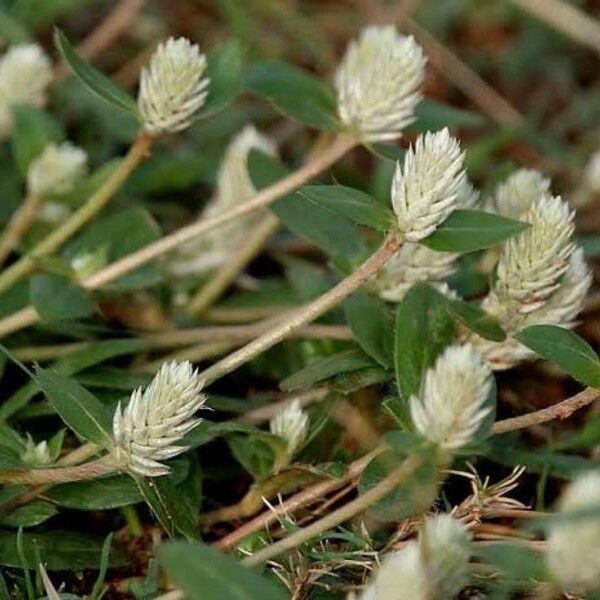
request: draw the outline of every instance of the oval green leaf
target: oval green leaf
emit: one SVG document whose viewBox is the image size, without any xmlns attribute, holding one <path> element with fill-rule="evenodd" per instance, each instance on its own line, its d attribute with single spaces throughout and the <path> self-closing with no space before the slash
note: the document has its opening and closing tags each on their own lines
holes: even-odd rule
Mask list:
<svg viewBox="0 0 600 600">
<path fill-rule="evenodd" d="M 434 233 L 422 242 L 425 246 L 437 251 L 454 252 L 468 252 L 493 246 L 519 233 L 530 226 L 525 223 L 487 212 L 471 210 L 456 210 L 438 227 Z"/>
</svg>

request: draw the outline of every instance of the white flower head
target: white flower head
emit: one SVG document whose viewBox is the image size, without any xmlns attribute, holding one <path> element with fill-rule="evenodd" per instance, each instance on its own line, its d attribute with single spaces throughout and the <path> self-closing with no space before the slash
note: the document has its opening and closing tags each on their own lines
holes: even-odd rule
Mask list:
<svg viewBox="0 0 600 600">
<path fill-rule="evenodd" d="M 420 543 L 424 559 L 427 566 L 428 580 L 435 593 L 435 598 L 455 598 L 463 587 L 469 582 L 469 563 L 472 552 L 471 541 L 471 535 L 463 523 L 447 514 L 439 514 L 427 519 L 420 533 Z"/>
<path fill-rule="evenodd" d="M 363 29 L 358 39 L 351 42 L 336 72 L 334 81 L 337 92 L 338 112 L 341 120 L 346 126 L 360 134 L 363 139 L 372 141 L 396 138 L 415 119 L 414 110 L 421 98 L 420 87 L 423 81 L 426 61 L 421 48 L 412 37 L 400 34 L 393 25 L 371 26 Z"/>
<path fill-rule="evenodd" d="M 295 400 L 280 409 L 270 421 L 270 432 L 281 438 L 286 442 L 289 455 L 294 455 L 300 448 L 306 439 L 308 431 L 309 416 L 302 408 L 298 399 Z"/>
<path fill-rule="evenodd" d="M 176 445 L 187 433 L 200 423 L 202 419 L 194 417 L 194 413 L 203 406 L 206 398 L 201 392 L 203 383 L 189 361 L 164 363 L 145 391 L 139 388 L 132 393 L 129 403 L 123 410 L 119 403 L 113 418 L 113 433 L 116 445 L 114 451 L 116 461 L 121 469 L 129 469 L 139 474 L 151 477 L 159 476 L 169 473 L 169 468 L 160 462 L 172 458 L 187 450 L 186 446 Z"/>
<path fill-rule="evenodd" d="M 449 346 L 437 359 L 433 367 L 429 369 L 425 375 L 420 394 L 409 399 L 411 417 L 417 432 L 441 449 L 457 450 L 471 441 L 491 409 L 486 403 L 492 387 L 491 372 L 481 355 L 471 344 Z"/>
<path fill-rule="evenodd" d="M 46 101 L 46 89 L 52 78 L 52 69 L 51 62 L 40 46 L 33 44 L 22 44 L 11 47 L 0 59 L 0 135 L 7 135 L 12 129 L 12 107 L 21 104 L 37 107 L 43 106 Z"/>
<path fill-rule="evenodd" d="M 549 178 L 544 177 L 539 171 L 524 168 L 516 171 L 512 174 L 503 182 L 499 185 L 494 194 L 493 202 L 490 207 L 493 211 L 508 218 L 517 219 L 530 208 L 533 203 L 539 200 L 540 197 L 549 195 L 551 182 Z"/>
<path fill-rule="evenodd" d="M 191 123 L 193 115 L 205 102 L 208 92 L 209 78 L 205 76 L 207 61 L 205 55 L 201 53 L 199 46 L 182 37 L 175 39 L 171 37 L 166 42 L 162 42 L 151 57 L 149 65 L 142 70 L 138 98 L 138 108 L 143 127 L 151 135 L 177 132 L 187 128 Z"/>
<path fill-rule="evenodd" d="M 360 600 L 426 600 L 430 599 L 429 590 L 429 584 L 426 570 L 419 545 L 417 541 L 410 541 L 401 550 L 386 557 L 372 582 L 360 597 Z"/>
<path fill-rule="evenodd" d="M 387 557 L 371 583 L 361 596 L 359 600 L 414 600 L 447 599 L 454 598 L 468 582 L 468 566 L 472 552 L 470 535 L 464 525 L 449 515 L 438 515 L 427 518 L 418 540 L 411 540 L 400 550 Z"/>
<path fill-rule="evenodd" d="M 455 264 L 458 254 L 445 252 L 438 252 L 418 243 L 406 242 L 379 271 L 372 282 L 372 286 L 382 299 L 393 302 L 400 302 L 414 283 L 427 282 L 438 285 L 455 272 Z"/>
<path fill-rule="evenodd" d="M 553 524 L 547 539 L 547 563 L 554 576 L 566 591 L 583 593 L 600 588 L 600 472 L 596 471 L 582 474 L 570 484 L 559 501 L 559 514 L 568 517 L 569 513 L 580 511 L 599 509 L 599 513 L 591 515 L 587 518 L 582 516 Z"/>
<path fill-rule="evenodd" d="M 28 169 L 27 180 L 28 189 L 30 194 L 43 196 L 68 193 L 84 178 L 87 172 L 87 154 L 82 150 L 69 142 L 65 142 L 59 145 L 52 143 L 48 144 L 37 158 L 32 161 Z"/>
<path fill-rule="evenodd" d="M 409 149 L 405 155 L 403 165 L 397 164 L 391 191 L 393 208 L 397 218 L 399 228 L 404 234 L 406 240 L 416 242 L 428 237 L 460 204 L 459 191 L 464 184 L 465 173 L 463 169 L 464 154 L 457 140 L 451 136 L 447 128 L 435 133 L 428 132 L 424 135 L 419 136 L 414 146 Z"/>
<path fill-rule="evenodd" d="M 497 267 L 497 277 L 494 292 L 506 304 L 512 302 L 518 304 L 518 311 L 522 313 L 530 312 L 539 308 L 559 286 L 559 280 L 568 268 L 570 258 L 575 246 L 570 240 L 574 227 L 573 222 L 574 214 L 560 197 L 541 196 L 522 216 L 522 220 L 529 222 L 531 226 L 504 244 Z"/>
<path fill-rule="evenodd" d="M 202 212 L 202 218 L 212 218 L 233 207 L 244 202 L 257 192 L 248 173 L 247 163 L 248 157 L 252 150 L 258 150 L 266 154 L 276 155 L 275 145 L 270 139 L 263 135 L 252 125 L 248 125 L 233 138 L 226 150 L 217 174 L 217 186 L 215 195 Z M 203 237 L 198 238 L 183 245 L 172 255 L 167 264 L 170 274 L 176 277 L 183 277 L 202 274 L 223 264 L 244 241 L 249 232 L 262 218 L 262 212 L 245 217 L 239 218 L 212 231 Z"/>
</svg>

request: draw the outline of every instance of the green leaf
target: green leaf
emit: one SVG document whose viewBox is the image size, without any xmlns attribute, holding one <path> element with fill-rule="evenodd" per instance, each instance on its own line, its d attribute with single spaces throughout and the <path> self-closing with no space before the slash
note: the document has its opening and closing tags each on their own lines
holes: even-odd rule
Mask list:
<svg viewBox="0 0 600 600">
<path fill-rule="evenodd" d="M 51 370 L 38 368 L 36 376 L 36 381 L 66 425 L 79 435 L 89 441 L 99 445 L 105 445 L 112 437 L 111 415 L 104 405 L 93 395 L 74 380 Z"/>
<path fill-rule="evenodd" d="M 25 528 L 40 525 L 58 513 L 58 509 L 51 503 L 44 501 L 33 501 L 26 505 L 20 506 L 8 514 L 0 518 L 0 526 L 11 528 Z"/>
<path fill-rule="evenodd" d="M 94 68 L 84 59 L 80 56 L 64 34 L 57 28 L 54 35 L 55 43 L 58 49 L 75 74 L 84 84 L 89 90 L 110 104 L 137 116 L 137 107 L 135 101 L 129 94 L 119 87 L 111 80 L 102 73 Z"/>
<path fill-rule="evenodd" d="M 306 367 L 283 380 L 280 384 L 281 390 L 290 391 L 311 386 L 316 383 L 337 375 L 354 371 L 367 367 L 371 367 L 375 366 L 373 360 L 357 348 L 353 348 L 322 358 L 313 361 Z"/>
<path fill-rule="evenodd" d="M 60 276 L 47 274 L 34 275 L 30 281 L 30 300 L 39 315 L 42 322 L 48 322 L 66 320 L 75 320 L 89 316 L 95 312 L 95 305 L 89 293 L 81 287 Z"/>
<path fill-rule="evenodd" d="M 19 19 L 10 14 L 4 9 L 0 9 L 0 38 L 9 45 L 24 43 L 32 41 L 32 36 L 25 26 L 21 23 Z"/>
<path fill-rule="evenodd" d="M 298 235 L 307 239 L 328 253 L 340 264 L 348 266 L 348 261 L 352 263 L 361 261 L 367 253 L 366 248 L 359 229 L 349 221 L 329 210 L 311 202 L 296 192 L 278 200 L 273 204 L 272 209 L 288 228 Z M 289 171 L 277 159 L 253 150 L 248 157 L 248 165 L 250 176 L 257 189 L 265 187 L 286 176 Z"/>
<path fill-rule="evenodd" d="M 103 247 L 108 248 L 108 261 L 113 262 L 159 239 L 161 232 L 156 222 L 148 212 L 140 208 L 129 208 L 116 212 L 93 223 L 79 236 L 66 247 L 64 253 L 66 257 L 72 258 L 78 255 L 96 251 Z M 145 265 L 118 279 L 106 285 L 102 289 L 114 291 L 123 291 L 156 285 L 160 280 L 160 276 L 156 266 L 152 265 Z"/>
<path fill-rule="evenodd" d="M 506 339 L 506 334 L 497 320 L 481 309 L 477 304 L 459 299 L 454 300 L 447 298 L 449 313 L 465 326 L 472 331 L 484 338 L 492 341 L 501 342 Z"/>
<path fill-rule="evenodd" d="M 142 495 L 160 524 L 172 539 L 182 534 L 188 540 L 198 539 L 199 534 L 199 527 L 196 513 L 189 504 L 182 496 L 170 476 L 147 478 L 139 476 L 133 476 Z"/>
<path fill-rule="evenodd" d="M 108 510 L 145 501 L 135 481 L 128 475 L 123 474 L 86 481 L 59 484 L 44 493 L 51 501 L 62 507 L 73 509 L 91 511 Z M 173 471 L 169 476 L 175 485 L 179 485 L 185 478 L 189 470 L 189 461 L 185 457 L 168 462 Z"/>
<path fill-rule="evenodd" d="M 241 90 L 242 82 L 242 49 L 238 41 L 234 40 L 225 43 L 215 51 L 209 54 L 206 74 L 210 79 L 207 101 L 197 115 L 196 119 L 206 119 L 221 111 L 234 100 Z"/>
<path fill-rule="evenodd" d="M 251 65 L 244 73 L 244 86 L 250 91 L 271 100 L 280 111 L 318 129 L 335 131 L 340 128 L 335 117 L 336 107 L 336 102 L 331 89 L 315 76 L 299 68 L 283 62 L 270 60 Z"/>
<path fill-rule="evenodd" d="M 30 532 L 22 533 L 22 542 L 26 567 L 33 570 L 37 569 L 39 562 L 42 562 L 47 570 L 65 570 L 76 571 L 82 569 L 99 569 L 103 545 L 103 538 L 89 534 L 63 531 L 45 531 L 43 532 Z M 0 564 L 5 566 L 18 568 L 23 567 L 17 549 L 17 533 L 0 532 Z M 124 555 L 115 548 L 112 548 L 109 564 L 114 567 L 126 563 Z"/>
<path fill-rule="evenodd" d="M 289 596 L 269 580 L 262 577 L 255 572 L 242 566 L 239 562 L 203 544 L 166 543 L 159 548 L 159 559 L 166 571 L 191 600 L 285 600 Z"/>
<path fill-rule="evenodd" d="M 396 316 L 394 353 L 397 382 L 402 396 L 405 401 L 412 395 L 419 392 L 424 373 L 434 362 L 443 349 L 452 342 L 454 335 L 454 323 L 447 310 L 445 298 L 433 288 L 425 284 L 417 284 L 411 288 L 398 307 Z"/>
<path fill-rule="evenodd" d="M 549 325 L 536 325 L 524 328 L 513 337 L 542 357 L 558 365 L 577 380 L 591 387 L 600 387 L 600 362 L 597 355 L 588 343 L 571 330 L 561 327 Z"/>
<path fill-rule="evenodd" d="M 493 246 L 519 233 L 530 226 L 529 224 L 504 217 L 495 214 L 472 210 L 456 210 L 437 228 L 435 232 L 421 243 L 436 251 L 455 252 L 468 252 Z"/>
<path fill-rule="evenodd" d="M 396 225 L 396 219 L 392 211 L 383 206 L 368 194 L 349 187 L 338 185 L 308 185 L 299 189 L 298 194 L 316 204 L 343 216 L 358 224 L 382 231 L 388 231 Z"/>
<path fill-rule="evenodd" d="M 343 305 L 347 321 L 352 329 L 357 341 L 364 350 L 384 367 L 389 368 L 393 365 L 393 320 L 385 304 L 376 298 L 362 291 L 358 291 L 345 300 Z"/>
<path fill-rule="evenodd" d="M 30 163 L 40 154 L 49 143 L 58 143 L 66 137 L 62 125 L 47 113 L 31 106 L 19 105 L 13 108 L 14 129 L 12 139 L 14 157 L 22 176 L 26 177 Z"/>
</svg>

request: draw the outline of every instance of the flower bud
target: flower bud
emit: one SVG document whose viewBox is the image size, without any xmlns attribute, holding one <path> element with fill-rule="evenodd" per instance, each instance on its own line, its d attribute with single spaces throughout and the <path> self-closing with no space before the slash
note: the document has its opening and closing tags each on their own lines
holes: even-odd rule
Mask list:
<svg viewBox="0 0 600 600">
<path fill-rule="evenodd" d="M 335 85 L 337 92 L 338 113 L 343 124 L 367 141 L 392 139 L 400 136 L 402 129 L 415 120 L 414 110 L 421 98 L 419 90 L 423 80 L 426 61 L 421 48 L 412 37 L 399 34 L 393 25 L 379 27 L 373 26 L 363 29 L 358 40 L 351 42 L 336 72 Z"/>
<path fill-rule="evenodd" d="M 538 171 L 531 169 L 519 169 L 511 175 L 497 187 L 492 200 L 488 207 L 492 211 L 508 218 L 519 219 L 540 197 L 549 195 L 551 181 Z"/>
<path fill-rule="evenodd" d="M 443 600 L 455 598 L 468 581 L 470 557 L 472 553 L 471 536 L 463 524 L 449 515 L 437 515 L 426 519 L 418 540 L 411 540 L 400 550 L 387 557 L 373 580 L 360 597 L 360 600 Z"/>
<path fill-rule="evenodd" d="M 411 397 L 409 401 L 411 417 L 416 431 L 425 438 L 442 449 L 457 450 L 471 441 L 491 409 L 486 403 L 492 387 L 490 369 L 481 356 L 471 344 L 450 346 L 439 356 L 434 365 L 426 373 L 420 394 Z"/>
<path fill-rule="evenodd" d="M 292 456 L 298 451 L 306 439 L 308 431 L 309 416 L 302 408 L 298 399 L 280 409 L 270 422 L 270 432 L 286 441 L 288 454 Z"/>
<path fill-rule="evenodd" d="M 41 107 L 46 103 L 46 89 L 52 77 L 51 65 L 50 61 L 39 45 L 32 44 L 22 44 L 11 47 L 0 59 L 0 135 L 7 135 L 12 129 L 12 107 L 19 104 Z"/>
<path fill-rule="evenodd" d="M 464 184 L 465 174 L 463 168 L 464 155 L 457 140 L 450 136 L 448 128 L 435 133 L 428 132 L 424 135 L 419 136 L 414 146 L 407 151 L 402 167 L 398 162 L 392 185 L 392 205 L 398 221 L 399 228 L 404 234 L 407 241 L 417 242 L 427 237 L 458 207 L 460 200 L 459 191 Z"/>
<path fill-rule="evenodd" d="M 206 398 L 201 392 L 203 383 L 189 361 L 179 363 L 174 362 L 164 363 L 145 391 L 139 388 L 134 391 L 127 405 L 123 410 L 119 402 L 113 418 L 113 433 L 115 440 L 114 457 L 119 468 L 150 477 L 162 476 L 170 472 L 169 468 L 160 462 L 172 458 L 187 450 L 186 446 L 176 445 L 185 435 L 201 422 L 201 418 L 194 418 L 194 413 L 203 406 Z"/>
<path fill-rule="evenodd" d="M 87 172 L 87 155 L 83 150 L 68 142 L 58 145 L 52 143 L 47 145 L 38 157 L 30 163 L 27 178 L 28 190 L 30 194 L 42 196 L 63 194 L 71 191 L 85 176 Z"/>
<path fill-rule="evenodd" d="M 47 441 L 44 440 L 36 444 L 29 434 L 25 443 L 25 448 L 20 457 L 22 462 L 34 468 L 40 468 L 48 466 L 54 462 L 53 458 L 51 455 Z"/>
<path fill-rule="evenodd" d="M 197 45 L 182 37 L 177 39 L 170 37 L 166 42 L 162 42 L 151 57 L 149 65 L 142 70 L 138 98 L 138 109 L 143 127 L 151 135 L 177 132 L 187 128 L 191 123 L 193 115 L 205 102 L 208 92 L 209 78 L 204 76 L 208 60 Z"/>
<path fill-rule="evenodd" d="M 547 540 L 547 563 L 553 575 L 564 589 L 571 592 L 581 594 L 600 589 L 600 472 L 590 472 L 580 476 L 571 483 L 563 494 L 559 502 L 559 515 L 565 517 L 565 521 L 560 521 L 552 525 Z M 596 512 L 587 516 L 575 514 L 578 512 L 583 513 L 587 510 Z"/>
</svg>

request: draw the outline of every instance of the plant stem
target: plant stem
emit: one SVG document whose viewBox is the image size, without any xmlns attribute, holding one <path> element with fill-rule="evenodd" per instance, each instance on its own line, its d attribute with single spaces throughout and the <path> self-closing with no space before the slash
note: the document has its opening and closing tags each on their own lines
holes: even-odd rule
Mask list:
<svg viewBox="0 0 600 600">
<path fill-rule="evenodd" d="M 354 138 L 339 135 L 332 144 L 295 172 L 259 192 L 250 200 L 213 218 L 201 220 L 177 231 L 119 260 L 85 279 L 82 284 L 86 289 L 93 290 L 120 277 L 192 239 L 238 217 L 245 215 L 270 204 L 279 198 L 291 192 L 323 171 L 334 163 L 358 143 Z M 0 338 L 32 325 L 39 321 L 39 316 L 33 307 L 29 306 L 0 320 Z M 0 292 L 8 286 L 1 281 L 8 271 L 0 276 Z M 25 274 L 32 267 L 28 265 Z M 13 273 L 9 278 L 14 279 Z M 141 160 L 143 153 L 137 160 Z M 23 276 L 19 275 L 15 281 Z"/>
<path fill-rule="evenodd" d="M 11 253 L 18 245 L 23 236 L 29 228 L 43 204 L 44 200 L 42 196 L 34 194 L 29 194 L 21 205 L 16 211 L 11 218 L 0 240 L 0 266 L 4 263 Z"/>
<path fill-rule="evenodd" d="M 4 291 L 24 277 L 34 269 L 39 258 L 53 253 L 59 248 L 74 234 L 90 221 L 113 197 L 144 157 L 148 156 L 152 140 L 146 133 L 139 133 L 127 154 L 105 182 L 82 206 L 61 225 L 19 260 L 0 274 L 0 292 Z"/>
<path fill-rule="evenodd" d="M 10 470 L 0 471 L 0 483 L 13 485 L 16 484 L 53 484 L 93 479 L 114 473 L 116 470 L 114 462 L 110 454 L 94 461 L 75 466 L 70 466 L 41 469 L 19 470 Z"/>
<path fill-rule="evenodd" d="M 244 268 L 259 254 L 265 242 L 277 229 L 279 225 L 279 218 L 269 213 L 252 234 L 247 241 L 235 254 L 224 267 L 218 270 L 212 278 L 197 291 L 186 307 L 186 312 L 191 315 L 199 316 L 221 296 Z"/>
<path fill-rule="evenodd" d="M 402 233 L 397 231 L 390 234 L 379 249 L 354 272 L 320 297 L 290 314 L 285 315 L 276 326 L 258 337 L 245 346 L 216 363 L 201 373 L 200 377 L 208 384 L 239 367 L 286 338 L 303 326 L 317 318 L 332 308 L 356 290 L 382 267 L 400 247 L 403 241 Z"/>
<path fill-rule="evenodd" d="M 414 473 L 421 463 L 421 458 L 413 455 L 404 460 L 402 464 L 376 485 L 352 501 L 329 514 L 321 519 L 283 539 L 262 549 L 243 560 L 244 565 L 253 566 L 262 564 L 285 552 L 295 548 L 320 534 L 337 526 L 355 516 L 383 498 L 390 493 L 401 483 Z"/>
<path fill-rule="evenodd" d="M 138 538 L 142 536 L 144 532 L 142 524 L 135 508 L 135 506 L 128 505 L 121 508 L 121 511 L 126 522 L 130 535 L 135 538 Z"/>
<path fill-rule="evenodd" d="M 176 248 L 182 244 L 223 224 L 267 206 L 281 197 L 293 191 L 329 167 L 356 145 L 357 141 L 353 137 L 340 136 L 335 139 L 333 143 L 295 172 L 258 192 L 253 198 L 227 211 L 212 218 L 199 220 L 129 255 L 107 267 L 85 280 L 84 284 L 87 289 L 96 289 L 101 286 Z"/>
</svg>

